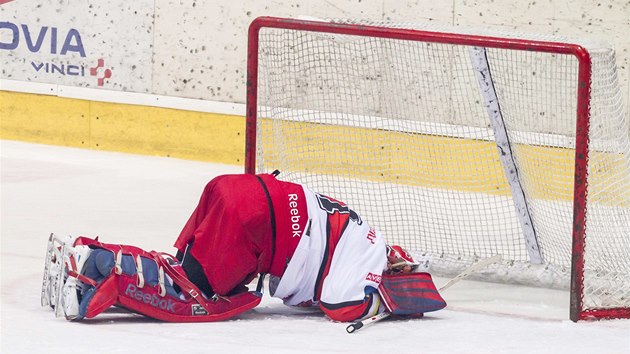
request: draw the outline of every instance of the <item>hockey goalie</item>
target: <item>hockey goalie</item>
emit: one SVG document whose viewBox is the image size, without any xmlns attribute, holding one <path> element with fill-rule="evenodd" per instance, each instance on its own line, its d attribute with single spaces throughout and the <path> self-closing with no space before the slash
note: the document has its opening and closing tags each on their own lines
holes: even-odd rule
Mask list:
<svg viewBox="0 0 630 354">
<path fill-rule="evenodd" d="M 42 306 L 52 306 L 57 316 L 72 320 L 92 318 L 112 306 L 119 306 L 150 317 L 169 322 L 197 322 L 226 320 L 257 306 L 262 298 L 262 279 L 269 274 L 269 293 L 291 306 L 320 308 L 330 319 L 337 321 L 355 321 L 385 312 L 396 315 L 421 317 L 423 313 L 443 309 L 447 305 L 438 292 L 429 274 L 415 271 L 419 264 L 401 247 L 387 245 L 382 235 L 343 202 L 314 192 L 303 185 L 281 181 L 275 174 L 247 174 L 218 176 L 207 184 L 195 209 L 175 242 L 176 256 L 127 245 L 110 244 L 86 237 L 58 237 L 52 234 L 49 240 L 42 291 Z M 259 282 L 255 289 L 249 289 L 247 285 L 258 276 Z"/>
</svg>

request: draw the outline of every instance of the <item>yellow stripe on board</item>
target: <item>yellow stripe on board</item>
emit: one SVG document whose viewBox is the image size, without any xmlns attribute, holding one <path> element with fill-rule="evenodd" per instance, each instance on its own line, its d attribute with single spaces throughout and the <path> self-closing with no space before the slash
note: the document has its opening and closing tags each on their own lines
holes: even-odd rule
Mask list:
<svg viewBox="0 0 630 354">
<path fill-rule="evenodd" d="M 243 164 L 245 121 L 243 117 L 154 107 L 109 103 L 57 97 L 51 96 L 0 91 L 0 135 L 2 139 L 19 140 L 39 143 L 170 157 L 233 164 Z"/>
<path fill-rule="evenodd" d="M 271 120 L 263 120 L 261 133 L 265 151 L 270 153 L 266 157 L 265 165 L 271 167 L 283 163 L 288 169 L 317 174 L 331 174 L 342 177 L 352 177 L 373 181 L 505 196 L 512 195 L 499 159 L 497 146 L 493 141 L 458 138 L 424 134 L 288 121 L 275 121 L 275 129 L 281 130 L 281 134 L 273 134 Z M 525 190 L 529 197 L 548 200 L 573 201 L 574 149 L 516 144 L 513 148 Z M 590 162 L 599 168 L 592 168 L 589 185 L 591 196 L 597 195 L 597 202 L 614 205 L 626 205 L 630 197 L 630 190 L 619 191 L 606 185 L 627 161 L 621 155 L 598 152 L 591 152 Z"/>
<path fill-rule="evenodd" d="M 381 182 L 406 184 L 427 187 L 505 195 L 510 194 L 501 165 L 496 160 L 496 146 L 492 143 L 430 135 L 414 134 L 383 130 L 358 128 L 354 127 L 284 121 L 275 123 L 275 129 L 281 129 L 283 133 L 274 135 L 276 147 L 270 139 L 263 138 L 265 152 L 276 151 L 275 155 L 270 153 L 265 164 L 269 166 L 277 165 L 283 160 L 283 164 L 292 170 L 321 174 L 332 174 L 342 177 L 352 177 Z M 271 137 L 271 124 L 267 121 L 262 125 L 264 137 Z M 490 161 L 490 164 L 480 164 L 479 160 Z M 462 151 L 468 151 L 473 154 L 462 154 Z M 445 163 L 437 163 L 439 157 Z M 287 137 L 280 141 L 278 137 Z"/>
<path fill-rule="evenodd" d="M 90 101 L 64 99 L 50 96 L 0 91 L 0 132 L 2 139 L 8 139 L 75 147 L 90 147 Z"/>
<path fill-rule="evenodd" d="M 281 130 L 283 134 L 272 134 L 270 120 L 261 119 L 262 146 L 266 152 L 266 166 L 316 173 L 358 178 L 374 181 L 506 196 L 511 194 L 494 142 L 434 135 L 287 121 L 276 121 L 276 128 Z M 243 165 L 245 117 L 155 107 L 99 102 L 42 95 L 0 91 L 0 138 L 48 144 L 179 158 L 239 165 Z M 513 147 L 525 189 L 530 197 L 561 201 L 573 201 L 574 150 L 570 149 L 517 144 Z M 628 169 L 626 156 L 611 153 L 590 152 L 589 201 L 610 205 L 629 207 L 630 190 L 620 190 L 616 183 Z"/>
</svg>

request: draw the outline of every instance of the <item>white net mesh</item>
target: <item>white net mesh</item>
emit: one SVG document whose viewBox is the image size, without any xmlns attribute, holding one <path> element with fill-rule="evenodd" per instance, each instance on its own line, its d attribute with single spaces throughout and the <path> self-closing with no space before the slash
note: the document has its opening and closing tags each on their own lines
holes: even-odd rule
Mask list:
<svg viewBox="0 0 630 354">
<path fill-rule="evenodd" d="M 430 257 L 434 273 L 455 274 L 478 258 L 502 253 L 505 262 L 482 271 L 481 279 L 514 282 L 551 287 L 568 287 L 571 271 L 578 62 L 575 56 L 506 49 L 486 49 L 486 54 L 503 119 L 543 263 L 532 264 L 506 174 L 467 46 L 268 28 L 262 28 L 259 35 L 258 106 L 256 168 L 259 173 L 280 169 L 281 178 L 306 184 L 317 191 L 343 200 L 386 235 L 388 241 L 412 249 L 417 256 Z M 628 122 L 624 116 L 612 50 L 586 43 L 593 61 L 584 285 L 585 308 L 630 307 L 630 151 Z M 368 23 L 372 25 L 426 29 L 418 26 Z M 536 36 L 532 39 L 562 42 L 566 39 Z M 502 38 L 519 36 L 492 33 Z M 429 28 L 450 33 L 456 30 Z"/>
</svg>

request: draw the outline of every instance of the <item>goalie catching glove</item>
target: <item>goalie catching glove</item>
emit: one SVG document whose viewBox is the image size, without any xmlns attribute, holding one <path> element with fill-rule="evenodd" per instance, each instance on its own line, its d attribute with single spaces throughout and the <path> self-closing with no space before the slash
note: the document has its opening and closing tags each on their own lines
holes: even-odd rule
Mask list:
<svg viewBox="0 0 630 354">
<path fill-rule="evenodd" d="M 189 280 L 175 258 L 164 253 L 148 252 L 133 246 L 100 243 L 95 239 L 80 237 L 76 239 L 68 238 L 60 238 L 52 234 L 49 240 L 42 291 L 42 305 L 53 307 L 57 316 L 72 320 L 78 320 L 94 317 L 113 305 L 121 306 L 146 316 L 169 322 L 204 322 L 225 320 L 255 307 L 261 302 L 262 293 L 246 291 L 227 297 L 215 295 L 209 299 Z"/>
</svg>

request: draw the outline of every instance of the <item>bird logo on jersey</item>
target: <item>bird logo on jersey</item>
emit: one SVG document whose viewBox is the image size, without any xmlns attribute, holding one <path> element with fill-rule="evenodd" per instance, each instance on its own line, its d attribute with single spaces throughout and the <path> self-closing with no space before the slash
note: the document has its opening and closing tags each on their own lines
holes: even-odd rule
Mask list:
<svg viewBox="0 0 630 354">
<path fill-rule="evenodd" d="M 324 195 L 316 194 L 319 205 L 321 209 L 325 211 L 329 214 L 339 213 L 340 214 L 349 214 L 350 220 L 355 221 L 358 225 L 362 225 L 362 221 L 359 215 L 351 209 L 344 203 Z"/>
</svg>

